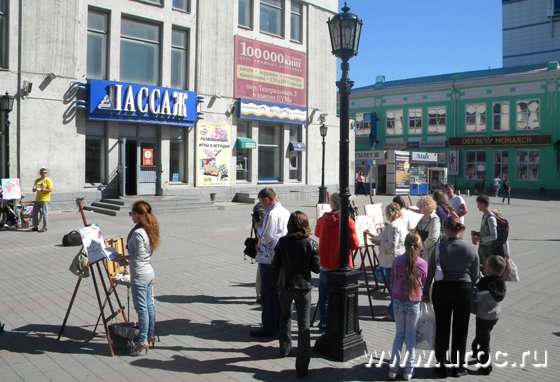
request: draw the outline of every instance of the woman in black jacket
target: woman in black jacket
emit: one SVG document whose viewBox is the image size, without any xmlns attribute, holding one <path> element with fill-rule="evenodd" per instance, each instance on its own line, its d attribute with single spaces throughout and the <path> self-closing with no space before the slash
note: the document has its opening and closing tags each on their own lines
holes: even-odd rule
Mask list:
<svg viewBox="0 0 560 382">
<path fill-rule="evenodd" d="M 319 274 L 320 266 L 317 242 L 309 238 L 310 232 L 309 223 L 307 215 L 299 210 L 290 215 L 287 225 L 287 235 L 281 238 L 275 248 L 275 255 L 271 264 L 278 275 L 278 288 L 280 307 L 279 341 L 281 357 L 285 357 L 289 355 L 292 347 L 291 330 L 292 301 L 295 301 L 298 325 L 298 348 L 296 362 L 296 369 L 298 377 L 306 376 L 311 355 L 310 342 L 310 330 L 311 286 L 311 271 Z"/>
</svg>

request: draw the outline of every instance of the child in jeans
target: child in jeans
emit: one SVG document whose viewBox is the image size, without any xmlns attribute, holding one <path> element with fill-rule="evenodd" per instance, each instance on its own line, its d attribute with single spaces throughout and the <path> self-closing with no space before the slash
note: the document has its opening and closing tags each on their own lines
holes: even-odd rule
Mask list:
<svg viewBox="0 0 560 382">
<path fill-rule="evenodd" d="M 493 255 L 488 258 L 484 266 L 484 273 L 486 276 L 482 277 L 477 284 L 478 290 L 473 300 L 473 313 L 476 313 L 476 336 L 472 344 L 473 358 L 477 359 L 481 366 L 480 369 L 482 374 L 489 375 L 493 369 L 489 361 L 489 356 L 490 334 L 499 319 L 500 311 L 500 302 L 504 299 L 506 292 L 506 287 L 502 276 L 506 268 L 506 263 L 504 257 Z"/>
</svg>

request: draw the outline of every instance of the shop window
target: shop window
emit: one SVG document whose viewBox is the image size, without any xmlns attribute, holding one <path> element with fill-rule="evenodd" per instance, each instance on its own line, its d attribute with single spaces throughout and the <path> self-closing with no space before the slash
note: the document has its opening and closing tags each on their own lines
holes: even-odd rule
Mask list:
<svg viewBox="0 0 560 382">
<path fill-rule="evenodd" d="M 509 102 L 494 102 L 492 107 L 493 127 L 493 131 L 509 131 L 509 115 L 510 107 Z"/>
<path fill-rule="evenodd" d="M 105 162 L 103 153 L 105 152 L 104 145 L 104 138 L 98 137 L 86 137 L 85 148 L 85 182 L 89 184 L 99 184 L 104 182 L 103 171 Z"/>
<path fill-rule="evenodd" d="M 190 0 L 173 0 L 172 7 L 174 10 L 178 10 L 186 12 L 190 12 Z"/>
<path fill-rule="evenodd" d="M 417 135 L 422 134 L 422 109 L 420 108 L 413 108 L 408 110 L 408 121 L 409 129 L 408 134 L 411 135 Z"/>
<path fill-rule="evenodd" d="M 87 77 L 93 79 L 105 79 L 107 75 L 106 71 L 107 57 L 108 25 L 108 14 L 103 12 L 89 10 L 88 15 L 87 57 Z"/>
<path fill-rule="evenodd" d="M 539 181 L 540 163 L 540 150 L 516 150 L 516 180 L 527 181 Z"/>
<path fill-rule="evenodd" d="M 302 151 L 294 150 L 289 150 L 289 179 L 292 181 L 301 181 L 301 167 L 300 165 L 302 161 Z M 290 142 L 301 142 L 301 127 L 294 125 L 289 127 L 290 137 Z"/>
<path fill-rule="evenodd" d="M 279 36 L 283 36 L 283 6 L 284 0 L 261 0 L 260 5 L 260 31 L 262 32 L 271 34 Z"/>
<path fill-rule="evenodd" d="M 519 130 L 534 130 L 540 128 L 540 108 L 538 100 L 532 100 L 528 101 L 517 101 L 516 106 L 517 121 L 516 128 Z"/>
<path fill-rule="evenodd" d="M 486 151 L 480 150 L 466 150 L 465 153 L 465 178 L 468 179 L 481 180 L 485 179 L 486 174 Z"/>
<path fill-rule="evenodd" d="M 9 43 L 8 34 L 8 0 L 0 0 L 0 68 L 8 68 L 8 41 Z"/>
<path fill-rule="evenodd" d="M 122 19 L 121 30 L 120 77 L 120 81 L 140 83 L 150 85 L 158 85 L 159 81 L 160 49 L 160 27 L 157 25 L 129 19 Z"/>
<path fill-rule="evenodd" d="M 403 109 L 399 110 L 388 110 L 386 116 L 386 135 L 403 135 Z"/>
<path fill-rule="evenodd" d="M 298 1 L 292 0 L 291 4 L 290 25 L 290 38 L 292 41 L 303 42 L 302 35 L 302 3 Z"/>
<path fill-rule="evenodd" d="M 280 146 L 282 129 L 280 125 L 259 125 L 258 152 L 258 182 L 280 181 L 281 177 L 281 159 Z"/>
<path fill-rule="evenodd" d="M 465 126 L 466 132 L 484 132 L 486 129 L 486 105 L 482 103 L 477 104 L 467 104 L 465 107 L 465 112 L 466 122 Z"/>
<path fill-rule="evenodd" d="M 172 29 L 172 36 L 171 59 L 171 87 L 182 89 L 187 89 L 187 64 L 188 58 L 187 49 L 188 35 L 187 31 L 178 29 Z"/>
<path fill-rule="evenodd" d="M 253 27 L 253 16 L 252 12 L 253 6 L 253 0 L 238 0 L 238 26 L 250 29 L 254 28 Z"/>
<path fill-rule="evenodd" d="M 498 177 L 503 180 L 503 179 L 508 178 L 508 168 L 509 150 L 494 150 L 494 178 Z"/>
<path fill-rule="evenodd" d="M 186 134 L 184 129 L 178 128 L 170 128 L 169 170 L 169 182 L 184 182 L 187 178 L 184 172 L 185 167 L 185 140 L 184 138 Z"/>
<path fill-rule="evenodd" d="M 428 117 L 428 134 L 440 134 L 446 132 L 446 106 L 441 106 L 439 107 L 430 107 L 427 109 Z"/>
</svg>

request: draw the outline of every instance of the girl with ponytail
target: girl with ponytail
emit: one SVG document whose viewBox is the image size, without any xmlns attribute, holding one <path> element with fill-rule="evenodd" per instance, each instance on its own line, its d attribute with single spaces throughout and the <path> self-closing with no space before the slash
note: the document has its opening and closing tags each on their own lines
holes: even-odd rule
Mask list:
<svg viewBox="0 0 560 382">
<path fill-rule="evenodd" d="M 423 247 L 421 237 L 415 231 L 411 231 L 405 238 L 404 242 L 405 252 L 402 256 L 397 256 L 393 261 L 391 272 L 393 307 L 396 329 L 391 356 L 391 364 L 389 374 L 389 379 L 394 381 L 399 373 L 399 366 L 401 362 L 401 353 L 405 361 L 403 373 L 403 380 L 410 380 L 413 374 L 415 359 L 416 335 L 416 328 L 420 313 L 420 303 L 422 299 L 422 292 L 428 269 L 427 263 L 421 256 Z M 403 343 L 406 344 L 406 352 L 402 353 Z"/>
<path fill-rule="evenodd" d="M 133 304 L 138 316 L 138 327 L 139 331 L 138 338 L 131 351 L 131 356 L 139 356 L 144 350 L 147 354 L 150 342 L 153 346 L 155 339 L 155 308 L 153 303 L 152 284 L 155 277 L 154 270 L 151 264 L 151 258 L 154 249 L 158 248 L 160 243 L 159 226 L 157 220 L 153 214 L 150 204 L 144 201 L 136 201 L 133 205 L 130 214 L 132 221 L 135 225 L 128 235 L 127 240 L 128 256 L 120 256 L 115 260 L 122 262 L 128 260 L 130 272 L 131 293 Z"/>
</svg>

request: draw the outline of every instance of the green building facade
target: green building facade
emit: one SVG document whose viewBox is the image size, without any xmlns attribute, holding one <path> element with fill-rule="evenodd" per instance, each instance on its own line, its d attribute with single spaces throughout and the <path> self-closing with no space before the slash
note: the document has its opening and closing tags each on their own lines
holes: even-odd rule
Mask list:
<svg viewBox="0 0 560 382">
<path fill-rule="evenodd" d="M 541 192 L 560 194 L 560 66 L 557 61 L 546 64 L 450 74 L 386 82 L 381 77 L 371 86 L 354 89 L 350 97 L 350 112 L 356 119 L 356 171 L 369 171 L 370 181 L 379 185 L 387 181 L 381 177 L 388 176 L 375 163 L 395 150 L 437 154 L 437 162 L 430 165 L 447 168 L 447 181 L 462 190 L 489 191 L 494 178 L 508 179 L 514 193 Z M 369 145 L 377 140 L 374 149 Z"/>
</svg>

